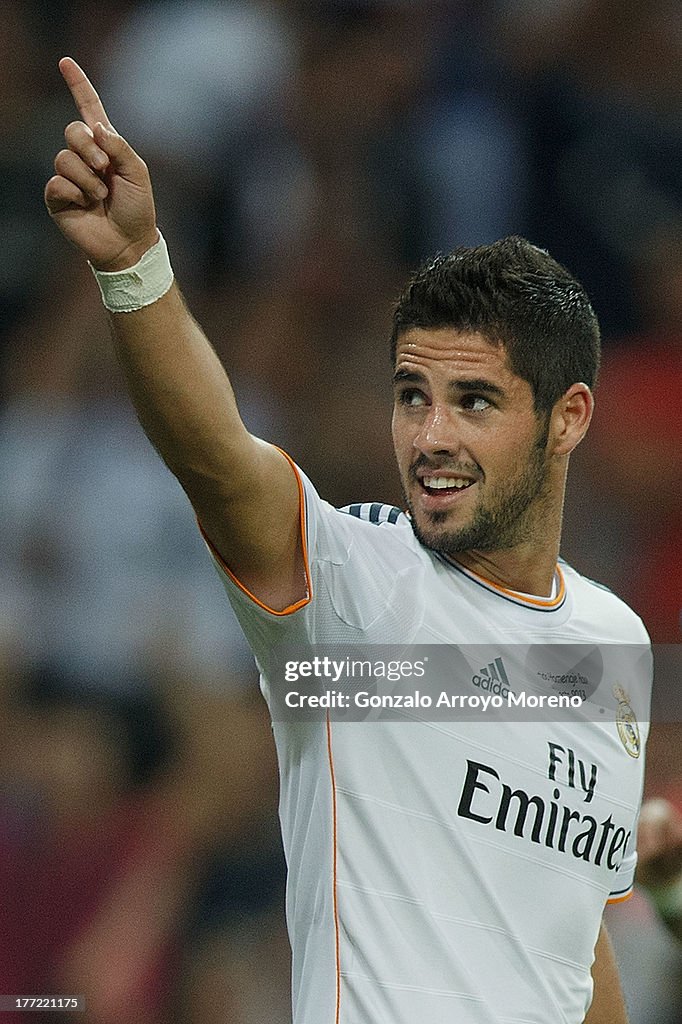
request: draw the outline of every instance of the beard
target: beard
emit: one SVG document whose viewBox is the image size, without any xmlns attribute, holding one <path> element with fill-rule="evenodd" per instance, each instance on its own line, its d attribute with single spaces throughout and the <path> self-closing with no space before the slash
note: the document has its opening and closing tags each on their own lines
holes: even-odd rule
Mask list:
<svg viewBox="0 0 682 1024">
<path fill-rule="evenodd" d="M 542 517 L 548 492 L 549 464 L 546 453 L 549 422 L 543 424 L 525 462 L 512 477 L 508 477 L 500 484 L 481 497 L 473 512 L 469 523 L 456 529 L 441 528 L 451 513 L 447 510 L 430 512 L 421 518 L 427 521 L 418 522 L 411 502 L 405 497 L 414 534 L 424 546 L 443 555 L 452 556 L 473 550 L 484 552 L 509 549 L 534 538 Z M 417 462 L 411 469 L 411 475 L 416 479 Z M 480 480 L 483 475 L 480 467 L 476 466 Z"/>
</svg>

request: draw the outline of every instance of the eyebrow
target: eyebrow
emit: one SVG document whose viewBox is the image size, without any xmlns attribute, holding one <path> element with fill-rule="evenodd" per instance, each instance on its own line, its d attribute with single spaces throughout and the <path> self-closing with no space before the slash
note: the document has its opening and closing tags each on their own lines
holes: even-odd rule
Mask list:
<svg viewBox="0 0 682 1024">
<path fill-rule="evenodd" d="M 505 397 L 505 391 L 497 385 L 483 378 L 463 378 L 449 381 L 449 389 L 459 392 L 473 391 L 497 397 Z M 399 370 L 394 375 L 393 380 L 394 386 L 404 383 L 427 384 L 425 376 L 419 372 L 403 370 Z"/>
</svg>

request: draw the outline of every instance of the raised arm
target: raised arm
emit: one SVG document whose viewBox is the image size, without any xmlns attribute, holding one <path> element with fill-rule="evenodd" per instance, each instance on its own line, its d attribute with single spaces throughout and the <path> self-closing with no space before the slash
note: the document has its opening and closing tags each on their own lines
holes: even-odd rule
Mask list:
<svg viewBox="0 0 682 1024">
<path fill-rule="evenodd" d="M 235 575 L 260 601 L 278 611 L 305 597 L 305 578 L 300 535 L 298 485 L 290 464 L 276 448 L 250 435 L 240 418 L 229 378 L 205 336 L 191 316 L 175 283 L 160 299 L 132 312 L 117 312 L 110 315 L 115 345 L 140 422 L 148 437 L 186 491 L 208 537 Z M 81 117 L 65 129 L 66 147 L 55 157 L 55 174 L 45 186 L 45 203 L 56 225 L 98 271 L 117 272 L 133 267 L 158 240 L 153 193 L 146 164 L 112 126 L 98 95 L 82 69 L 68 56 L 58 65 Z"/>
</svg>

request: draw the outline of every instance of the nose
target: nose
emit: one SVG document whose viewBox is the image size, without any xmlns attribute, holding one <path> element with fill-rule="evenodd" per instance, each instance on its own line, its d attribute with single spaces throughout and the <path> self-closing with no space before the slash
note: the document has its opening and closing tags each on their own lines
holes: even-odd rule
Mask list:
<svg viewBox="0 0 682 1024">
<path fill-rule="evenodd" d="M 419 431 L 414 438 L 413 442 L 414 448 L 425 455 L 446 454 L 454 454 L 459 447 L 459 442 L 455 435 L 455 427 L 447 409 L 440 405 L 434 404 L 427 409 Z"/>
</svg>

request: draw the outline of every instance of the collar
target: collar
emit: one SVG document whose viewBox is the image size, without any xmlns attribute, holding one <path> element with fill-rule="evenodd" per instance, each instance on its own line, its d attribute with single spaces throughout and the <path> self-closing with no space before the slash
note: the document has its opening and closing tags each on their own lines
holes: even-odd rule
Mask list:
<svg viewBox="0 0 682 1024">
<path fill-rule="evenodd" d="M 467 568 L 447 556 L 439 555 L 440 559 L 447 565 L 469 579 L 474 583 L 512 603 L 543 612 L 549 612 L 556 611 L 564 605 L 566 598 L 566 587 L 564 575 L 557 563 L 553 580 L 551 596 L 547 597 L 531 595 L 516 591 L 491 581 Z"/>
</svg>

